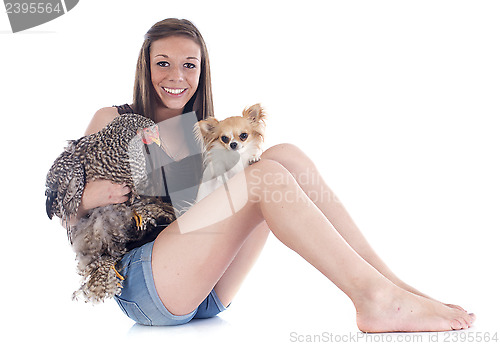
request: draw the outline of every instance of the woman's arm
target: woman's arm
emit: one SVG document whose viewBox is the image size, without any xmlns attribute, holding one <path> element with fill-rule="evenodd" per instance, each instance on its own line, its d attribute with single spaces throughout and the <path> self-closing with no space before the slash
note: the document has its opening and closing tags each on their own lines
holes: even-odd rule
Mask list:
<svg viewBox="0 0 500 346">
<path fill-rule="evenodd" d="M 104 180 L 95 180 L 87 183 L 84 189 L 79 209 L 76 215 L 72 216 L 69 220 L 69 225 L 65 224 L 64 219 L 62 222 L 64 227 L 73 225 L 90 210 L 94 208 L 110 204 L 123 203 L 128 199 L 127 195 L 131 189 L 124 185 L 115 184 L 110 181 Z M 106 107 L 98 110 L 93 117 L 86 130 L 84 135 L 89 135 L 98 132 L 120 114 L 115 107 Z"/>
</svg>

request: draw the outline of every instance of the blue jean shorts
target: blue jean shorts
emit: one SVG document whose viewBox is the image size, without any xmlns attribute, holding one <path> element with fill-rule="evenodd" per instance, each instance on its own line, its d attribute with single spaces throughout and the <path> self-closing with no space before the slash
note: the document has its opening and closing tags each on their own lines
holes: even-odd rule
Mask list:
<svg viewBox="0 0 500 346">
<path fill-rule="evenodd" d="M 119 273 L 125 277 L 121 294 L 115 297 L 115 299 L 122 310 L 127 316 L 139 324 L 153 326 L 161 326 L 185 324 L 193 319 L 213 317 L 226 309 L 213 289 L 206 298 L 195 310 L 188 314 L 184 315 L 174 315 L 168 311 L 160 299 L 156 290 L 153 279 L 151 262 L 152 254 L 152 250 L 154 242 L 150 242 L 127 253 L 116 266 Z"/>
</svg>

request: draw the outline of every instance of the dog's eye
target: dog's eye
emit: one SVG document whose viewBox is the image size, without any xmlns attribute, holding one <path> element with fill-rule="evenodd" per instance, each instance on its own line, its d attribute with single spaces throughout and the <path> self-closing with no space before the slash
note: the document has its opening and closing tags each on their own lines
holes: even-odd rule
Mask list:
<svg viewBox="0 0 500 346">
<path fill-rule="evenodd" d="M 246 133 L 241 133 L 240 136 L 239 136 L 242 141 L 246 140 L 248 138 L 248 134 Z"/>
<path fill-rule="evenodd" d="M 221 136 L 221 140 L 226 144 L 229 143 L 229 138 L 226 136 Z"/>
</svg>

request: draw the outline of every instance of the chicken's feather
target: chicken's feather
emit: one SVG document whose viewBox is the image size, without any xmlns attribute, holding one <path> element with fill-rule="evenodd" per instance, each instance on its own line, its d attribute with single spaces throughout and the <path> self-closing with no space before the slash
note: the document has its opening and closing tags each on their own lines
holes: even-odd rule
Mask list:
<svg viewBox="0 0 500 346">
<path fill-rule="evenodd" d="M 113 204 L 92 209 L 73 226 L 66 222 L 68 237 L 77 255 L 79 273 L 84 277 L 82 285 L 78 292 L 82 293 L 87 301 L 99 301 L 119 293 L 119 282 L 116 278 L 113 266 L 128 249 L 131 243 L 137 244 L 144 241 L 151 241 L 158 232 L 175 219 L 175 213 L 171 205 L 163 202 L 158 198 L 139 195 L 147 189 L 148 182 L 144 155 L 147 151 L 138 131 L 156 125 L 152 120 L 136 114 L 125 114 L 117 117 L 99 132 L 69 142 L 63 153 L 57 158 L 47 174 L 46 183 L 46 210 L 50 219 L 54 214 L 66 221 L 78 211 L 85 185 L 89 180 L 104 179 L 117 183 L 124 183 L 130 187 L 131 193 L 129 200 L 121 204 Z"/>
</svg>

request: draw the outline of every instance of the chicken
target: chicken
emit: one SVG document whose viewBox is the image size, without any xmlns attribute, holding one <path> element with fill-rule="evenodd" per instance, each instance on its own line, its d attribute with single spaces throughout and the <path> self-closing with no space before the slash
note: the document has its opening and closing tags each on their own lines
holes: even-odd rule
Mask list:
<svg viewBox="0 0 500 346">
<path fill-rule="evenodd" d="M 150 183 L 146 163 L 150 145 L 161 145 L 157 126 L 152 120 L 136 114 L 124 114 L 117 117 L 99 132 L 71 141 L 49 170 L 46 180 L 46 209 L 48 217 L 58 216 L 66 225 L 70 242 L 76 254 L 78 273 L 83 276 L 81 288 L 74 293 L 74 299 L 81 293 L 86 301 L 99 302 L 120 293 L 121 283 L 124 279 L 116 270 L 115 265 L 132 245 L 154 238 L 158 232 L 175 219 L 175 213 L 170 203 L 163 202 L 160 198 L 148 196 L 146 192 Z M 69 226 L 69 218 L 77 214 L 86 182 L 97 179 L 106 179 L 118 184 L 126 184 L 131 190 L 128 201 L 121 204 L 113 204 L 92 209 L 73 226 Z"/>
</svg>

